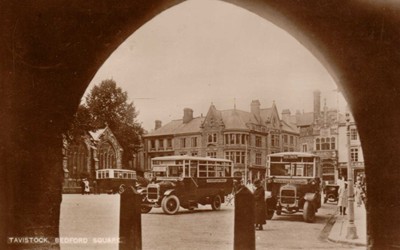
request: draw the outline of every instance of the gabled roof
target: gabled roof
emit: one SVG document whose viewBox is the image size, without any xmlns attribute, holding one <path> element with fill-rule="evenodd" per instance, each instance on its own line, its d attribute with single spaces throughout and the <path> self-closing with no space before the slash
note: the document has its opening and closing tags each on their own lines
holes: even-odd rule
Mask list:
<svg viewBox="0 0 400 250">
<path fill-rule="evenodd" d="M 205 118 L 203 117 L 196 117 L 187 123 L 183 123 L 183 119 L 175 120 L 172 121 L 159 128 L 156 130 L 149 132 L 146 136 L 146 137 L 150 136 L 171 135 L 181 134 L 192 133 L 196 133 L 201 132 L 201 128 L 200 127 L 203 122 Z"/>
<path fill-rule="evenodd" d="M 282 130 L 284 132 L 295 133 L 299 133 L 299 130 L 297 126 L 295 125 L 297 124 L 288 123 L 283 120 L 281 120 Z"/>
<path fill-rule="evenodd" d="M 103 133 L 104 133 L 107 128 L 108 130 L 108 126 L 106 126 L 106 127 L 102 129 L 98 129 L 94 131 L 89 131 L 90 136 L 96 141 L 98 141 Z"/>
<path fill-rule="evenodd" d="M 225 129 L 249 129 L 247 125 L 246 124 L 250 122 L 251 123 L 257 123 L 257 121 L 254 115 L 249 112 L 239 110 L 235 109 L 230 109 L 232 110 L 226 110 L 220 111 L 222 119 L 224 123 L 225 127 Z"/>
</svg>

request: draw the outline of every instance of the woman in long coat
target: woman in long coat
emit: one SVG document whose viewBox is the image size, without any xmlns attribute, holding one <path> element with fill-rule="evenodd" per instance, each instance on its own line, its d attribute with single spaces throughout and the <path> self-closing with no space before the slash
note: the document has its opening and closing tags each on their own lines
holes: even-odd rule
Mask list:
<svg viewBox="0 0 400 250">
<path fill-rule="evenodd" d="M 348 201 L 348 194 L 347 187 L 347 183 L 345 183 L 339 187 L 338 193 L 339 197 L 338 199 L 338 203 L 340 214 L 341 215 L 346 215 L 346 209 Z"/>
<path fill-rule="evenodd" d="M 261 184 L 261 180 L 257 180 L 255 181 L 254 182 L 255 190 L 253 194 L 254 195 L 255 205 L 255 226 L 257 230 L 263 230 L 263 225 L 267 224 L 266 223 L 266 210 L 265 195 L 265 191 Z"/>
</svg>

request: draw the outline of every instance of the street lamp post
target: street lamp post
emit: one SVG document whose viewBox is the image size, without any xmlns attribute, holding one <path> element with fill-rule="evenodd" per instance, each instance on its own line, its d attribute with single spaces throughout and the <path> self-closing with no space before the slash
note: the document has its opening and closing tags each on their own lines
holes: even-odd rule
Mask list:
<svg viewBox="0 0 400 250">
<path fill-rule="evenodd" d="M 354 223 L 354 200 L 355 202 L 354 195 L 354 194 L 353 171 L 351 165 L 351 159 L 350 128 L 350 114 L 346 112 L 346 119 L 347 135 L 348 163 L 347 167 L 348 177 L 348 199 L 349 215 L 348 219 L 349 219 L 346 238 L 349 239 L 358 239 L 356 227 Z"/>
</svg>

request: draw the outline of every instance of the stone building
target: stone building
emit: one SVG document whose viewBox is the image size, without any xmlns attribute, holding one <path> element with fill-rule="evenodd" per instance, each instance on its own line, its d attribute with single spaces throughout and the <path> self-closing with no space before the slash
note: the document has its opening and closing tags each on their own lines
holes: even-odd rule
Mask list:
<svg viewBox="0 0 400 250">
<path fill-rule="evenodd" d="M 360 139 L 356 125 L 354 119 L 350 113 L 349 114 L 348 118 L 349 122 L 340 122 L 339 127 L 338 137 L 339 135 L 338 144 L 339 149 L 338 154 L 338 169 L 339 175 L 345 177 L 346 180 L 349 173 L 347 173 L 349 157 L 352 171 L 353 171 L 354 181 L 358 175 L 363 180 L 365 176 L 365 171 L 364 158 Z"/>
<path fill-rule="evenodd" d="M 212 103 L 206 115 L 207 116 L 193 117 L 193 110 L 185 107 L 182 119 L 172 121 L 163 126 L 160 120 L 155 121 L 155 130 L 144 136 L 145 169 L 150 170 L 150 159 L 158 156 L 177 155 L 188 155 L 231 159 L 234 163 L 235 175 L 245 176 L 246 172 L 250 181 L 264 176 L 266 167 L 266 156 L 272 152 L 291 151 L 298 150 L 298 132 L 297 127 L 289 122 L 280 120 L 275 103 L 269 108 L 262 109 L 259 100 L 253 100 L 250 106 L 250 112 L 236 109 L 236 105 L 233 109 L 225 110 L 218 110 Z"/>
<path fill-rule="evenodd" d="M 322 110 L 321 109 L 321 95 L 320 91 L 314 91 L 314 108 L 313 112 L 301 113 L 298 110 L 295 115 L 291 115 L 289 110 L 282 111 L 283 120 L 296 124 L 299 130 L 299 145 L 300 151 L 315 153 L 321 157 L 323 177 L 324 183 L 335 183 L 339 175 L 338 156 L 339 142 L 339 127 L 345 120 L 344 115 L 339 113 L 338 109 L 327 109 L 326 101 Z"/>
<path fill-rule="evenodd" d="M 66 193 L 71 193 L 79 192 L 80 188 L 80 183 L 82 178 L 88 178 L 91 182 L 95 177 L 95 171 L 99 169 L 112 168 L 122 168 L 122 157 L 123 149 L 108 126 L 104 128 L 94 131 L 90 131 L 78 140 L 70 144 L 68 144 L 64 139 L 63 158 L 63 164 L 64 176 L 63 191 Z"/>
</svg>

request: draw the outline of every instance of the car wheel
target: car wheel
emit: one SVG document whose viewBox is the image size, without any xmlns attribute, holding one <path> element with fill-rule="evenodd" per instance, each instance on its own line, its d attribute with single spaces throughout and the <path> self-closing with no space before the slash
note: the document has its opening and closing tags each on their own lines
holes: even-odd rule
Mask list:
<svg viewBox="0 0 400 250">
<path fill-rule="evenodd" d="M 212 201 L 211 206 L 213 210 L 220 210 L 221 208 L 221 199 L 220 195 L 215 195 L 217 196 L 214 196 Z"/>
<path fill-rule="evenodd" d="M 310 201 L 306 201 L 303 208 L 303 217 L 305 221 L 309 223 L 314 222 L 315 218 L 315 210 L 314 206 Z"/>
<path fill-rule="evenodd" d="M 174 195 L 170 195 L 163 198 L 161 205 L 163 210 L 166 214 L 172 215 L 178 212 L 180 204 L 178 197 Z"/>
</svg>

